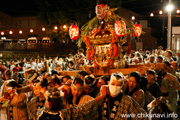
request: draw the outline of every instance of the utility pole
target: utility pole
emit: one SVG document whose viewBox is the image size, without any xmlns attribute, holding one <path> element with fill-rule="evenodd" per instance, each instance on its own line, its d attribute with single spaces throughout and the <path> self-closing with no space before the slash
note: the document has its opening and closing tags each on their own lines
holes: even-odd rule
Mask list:
<svg viewBox="0 0 180 120">
<path fill-rule="evenodd" d="M 172 14 L 171 16 L 172 12 L 171 14 L 172 10 L 169 9 L 168 12 L 168 22 L 167 35 L 167 49 L 171 49 L 172 48 L 171 44 L 172 46 L 171 33 L 172 27 L 171 22 L 171 18 Z M 169 0 L 169 6 L 172 5 L 172 0 Z M 167 9 L 168 9 L 168 8 L 167 7 Z"/>
</svg>

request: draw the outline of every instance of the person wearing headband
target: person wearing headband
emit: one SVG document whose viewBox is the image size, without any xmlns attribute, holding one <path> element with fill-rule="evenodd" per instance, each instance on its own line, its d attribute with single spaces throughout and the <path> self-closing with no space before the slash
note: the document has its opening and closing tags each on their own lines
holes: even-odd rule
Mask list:
<svg viewBox="0 0 180 120">
<path fill-rule="evenodd" d="M 12 75 L 12 73 L 10 69 L 7 69 L 5 72 L 5 79 L 0 89 L 0 100 L 3 99 L 7 99 L 8 94 L 7 91 L 7 85 L 9 82 L 14 81 L 11 77 Z M 0 111 L 1 114 L 0 117 L 1 120 L 7 120 L 7 118 L 6 107 L 3 107 Z M 7 101 L 2 102 L 4 103 Z"/>
<path fill-rule="evenodd" d="M 92 97 L 88 95 L 84 95 L 83 93 L 84 85 L 84 81 L 83 80 L 79 78 L 75 78 L 73 81 L 72 85 L 71 83 L 72 97 L 73 95 L 72 104 L 78 106 L 79 106 L 84 103 L 94 98 L 92 98 Z"/>
<path fill-rule="evenodd" d="M 72 104 L 72 98 L 73 98 L 72 94 L 71 89 L 72 80 L 68 80 L 67 82 L 60 87 L 59 86 L 58 90 L 63 92 L 63 105 L 65 109 L 69 109 L 70 107 L 71 102 Z"/>
<path fill-rule="evenodd" d="M 24 75 L 25 71 L 24 70 L 24 63 L 22 62 L 21 61 L 18 65 L 18 74 L 19 72 L 18 77 L 19 78 L 18 81 L 19 84 L 23 84 L 24 78 L 25 80 Z"/>
<path fill-rule="evenodd" d="M 21 92 L 23 93 L 18 93 L 17 94 L 16 89 L 21 87 L 17 82 L 13 81 L 12 81 L 8 83 L 7 86 L 7 91 L 10 97 L 9 98 L 10 101 L 7 108 L 7 112 L 8 120 L 27 120 L 28 118 L 27 109 L 26 105 L 27 97 L 25 94 L 26 93 Z"/>
<path fill-rule="evenodd" d="M 77 78 L 82 78 L 80 79 L 84 80 L 84 77 L 90 74 L 86 73 L 88 72 L 81 70 L 83 71 L 79 71 L 76 75 Z"/>
<path fill-rule="evenodd" d="M 145 110 L 136 102 L 129 96 L 125 94 L 123 94 L 123 89 L 124 81 L 124 76 L 121 75 L 116 73 L 112 73 L 110 79 L 109 87 L 108 85 L 107 87 L 109 90 L 109 95 L 108 93 L 101 104 L 101 102 L 99 103 L 101 110 L 100 116 L 101 116 L 103 120 L 128 120 L 126 119 L 134 120 L 132 119 L 136 120 L 138 118 L 134 117 L 129 118 L 125 117 L 122 117 L 122 114 L 136 114 L 134 115 L 141 114 L 146 114 Z M 145 118 L 139 117 L 140 120 L 143 119 L 147 119 Z M 103 85 L 102 87 L 104 87 Z M 101 92 L 102 94 L 102 91 Z"/>
<path fill-rule="evenodd" d="M 27 104 L 27 108 L 28 108 L 27 110 L 29 119 L 35 119 L 37 114 L 37 116 L 38 116 L 42 110 L 45 105 L 46 96 L 48 83 L 47 79 L 43 78 L 42 81 L 38 80 L 34 81 L 35 82 L 33 87 L 33 91 L 35 96 L 28 101 Z"/>
<path fill-rule="evenodd" d="M 63 120 L 62 114 L 61 110 L 63 109 L 62 98 L 61 96 L 60 98 L 60 94 L 57 90 L 56 92 L 49 93 L 47 96 L 46 102 L 46 106 L 45 108 L 37 118 L 37 120 L 48 120 L 46 119 L 53 120 Z"/>
<path fill-rule="evenodd" d="M 94 76 L 92 75 L 87 75 L 89 76 L 85 76 L 84 81 L 84 92 L 86 95 L 90 95 L 91 97 L 95 98 L 98 93 L 98 89 L 96 89 L 96 80 Z"/>
</svg>

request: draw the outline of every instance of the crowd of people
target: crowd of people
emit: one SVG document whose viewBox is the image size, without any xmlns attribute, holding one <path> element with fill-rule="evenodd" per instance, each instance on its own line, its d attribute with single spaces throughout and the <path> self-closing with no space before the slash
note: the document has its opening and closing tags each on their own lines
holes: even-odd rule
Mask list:
<svg viewBox="0 0 180 120">
<path fill-rule="evenodd" d="M 175 54 L 169 50 L 165 51 L 159 48 L 159 49 L 151 51 L 143 51 L 141 50 L 133 52 L 129 54 L 123 54 L 127 64 L 131 64 L 135 65 L 142 64 L 160 63 L 164 64 L 164 67 L 160 69 L 148 69 L 144 74 L 134 71 L 126 75 L 118 71 L 108 76 L 103 75 L 101 76 L 96 76 L 85 71 L 81 70 L 74 76 L 64 75 L 60 74 L 63 70 L 68 71 L 79 70 L 82 65 L 93 65 L 93 62 L 85 59 L 84 51 L 81 48 L 76 55 L 70 55 L 66 58 L 57 58 L 59 57 L 51 58 L 28 58 L 16 60 L 2 61 L 0 65 L 1 76 L 0 81 L 0 120 L 72 120 L 110 120 L 149 119 L 153 120 L 162 119 L 167 119 L 169 120 L 178 119 L 179 115 L 178 110 L 178 106 L 180 86 L 179 79 L 180 53 Z"/>
</svg>

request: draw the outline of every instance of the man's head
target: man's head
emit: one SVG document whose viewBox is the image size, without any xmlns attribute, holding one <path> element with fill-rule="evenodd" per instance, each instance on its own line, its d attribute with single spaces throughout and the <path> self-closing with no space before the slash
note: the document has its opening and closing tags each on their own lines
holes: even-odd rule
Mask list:
<svg viewBox="0 0 180 120">
<path fill-rule="evenodd" d="M 166 61 L 164 63 L 164 68 L 162 69 L 162 73 L 166 72 L 170 69 L 171 65 L 170 62 Z"/>
<path fill-rule="evenodd" d="M 157 73 L 153 70 L 147 70 L 146 74 L 147 80 L 148 78 L 148 83 L 154 83 L 156 74 Z"/>
<path fill-rule="evenodd" d="M 73 98 L 77 98 L 76 99 L 81 96 L 82 92 L 83 92 L 84 84 L 83 80 L 80 78 L 76 78 L 73 80 L 73 84 L 72 82 L 71 87 Z"/>
<path fill-rule="evenodd" d="M 131 53 L 130 56 L 130 58 L 134 58 L 135 54 L 134 56 L 134 53 Z"/>
<path fill-rule="evenodd" d="M 128 82 L 129 92 L 130 92 L 138 87 L 138 86 L 140 82 L 140 78 L 141 80 L 139 72 L 134 71 L 129 74 L 129 78 Z"/>
<path fill-rule="evenodd" d="M 97 86 L 96 86 L 99 90 L 102 85 L 107 85 L 109 81 L 108 77 L 106 76 L 101 76 L 97 83 Z"/>
<path fill-rule="evenodd" d="M 69 99 L 71 95 L 72 95 L 71 90 L 71 84 L 65 84 L 63 85 L 59 88 L 58 89 L 62 91 L 64 93 L 64 97 L 67 101 L 68 97 Z"/>
<path fill-rule="evenodd" d="M 172 55 L 173 55 L 171 50 L 168 50 L 166 54 L 166 57 L 172 57 Z"/>
<path fill-rule="evenodd" d="M 47 97 L 46 104 L 46 108 L 50 109 L 52 111 L 58 111 L 62 109 L 63 109 L 63 103 L 62 105 L 63 101 L 62 103 L 62 97 L 60 97 L 60 92 L 56 92 L 58 91 L 50 93 L 49 93 Z"/>
<path fill-rule="evenodd" d="M 56 87 L 57 88 L 62 85 L 62 82 L 61 81 L 58 77 L 54 76 L 56 77 L 51 77 L 48 82 L 48 85 L 51 87 Z"/>
<path fill-rule="evenodd" d="M 7 91 L 10 96 L 16 92 L 16 89 L 21 87 L 22 86 L 17 83 L 18 82 L 13 81 L 9 81 L 11 82 L 8 82 L 6 86 L 7 86 Z"/>
<path fill-rule="evenodd" d="M 83 80 L 86 75 L 87 75 L 89 74 L 85 71 L 79 71 L 76 76 L 77 78 L 81 78 Z"/>
<path fill-rule="evenodd" d="M 29 63 L 30 61 L 30 59 L 29 58 L 25 58 L 24 61 L 25 63 Z"/>
<path fill-rule="evenodd" d="M 94 91 L 96 87 L 96 79 L 94 79 L 94 76 L 85 76 L 84 83 L 84 92 L 88 95 L 92 94 Z"/>
<path fill-rule="evenodd" d="M 62 81 L 64 84 L 70 79 L 72 78 L 68 75 L 66 75 L 62 77 Z"/>
<path fill-rule="evenodd" d="M 122 46 L 123 52 L 127 52 L 128 50 L 128 44 L 126 43 L 125 42 Z"/>
<path fill-rule="evenodd" d="M 109 89 L 111 97 L 115 97 L 119 95 L 120 93 L 121 91 L 122 93 L 122 88 L 124 84 L 124 77 L 119 74 L 115 73 L 112 73 L 110 78 Z"/>
<path fill-rule="evenodd" d="M 84 50 L 83 49 L 79 49 L 78 52 L 78 54 L 80 54 L 84 52 Z"/>
<path fill-rule="evenodd" d="M 177 55 L 179 58 L 180 56 L 180 52 L 177 52 L 176 56 Z"/>
<path fill-rule="evenodd" d="M 18 64 L 18 69 L 20 69 L 18 70 L 23 69 L 24 63 L 22 62 Z"/>
<path fill-rule="evenodd" d="M 73 61 L 69 61 L 68 64 L 70 67 L 74 65 Z"/>
<path fill-rule="evenodd" d="M 149 58 L 149 62 L 152 63 L 154 63 L 155 59 L 155 56 L 151 55 Z"/>
<path fill-rule="evenodd" d="M 8 68 L 5 72 L 5 75 L 6 79 L 10 79 L 12 75 L 12 71 L 9 69 Z"/>
<path fill-rule="evenodd" d="M 33 91 L 35 95 L 35 96 L 39 97 L 41 93 L 41 91 L 40 93 L 41 87 L 39 83 L 37 84 L 33 87 Z"/>
<path fill-rule="evenodd" d="M 158 56 L 156 60 L 157 63 L 163 63 L 163 57 L 162 56 Z"/>
</svg>

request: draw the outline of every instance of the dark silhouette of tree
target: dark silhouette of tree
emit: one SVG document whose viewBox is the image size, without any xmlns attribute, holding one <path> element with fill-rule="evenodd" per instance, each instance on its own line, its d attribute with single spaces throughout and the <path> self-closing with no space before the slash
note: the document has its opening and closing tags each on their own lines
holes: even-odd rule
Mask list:
<svg viewBox="0 0 180 120">
<path fill-rule="evenodd" d="M 80 27 L 91 19 L 96 15 L 95 12 L 95 6 L 97 5 L 97 1 L 95 0 L 36 0 L 37 5 L 39 10 L 39 13 L 38 18 L 47 29 L 47 33 L 48 33 L 50 37 L 55 38 L 59 41 L 63 40 L 64 39 L 69 39 L 67 30 L 62 29 L 62 26 L 65 24 L 69 25 L 69 26 L 74 23 L 75 23 Z M 103 0 L 104 5 L 105 4 L 107 4 L 111 7 L 120 7 L 121 3 L 121 0 Z M 53 30 L 53 26 L 54 26 L 56 25 L 58 26 L 58 30 Z"/>
</svg>

